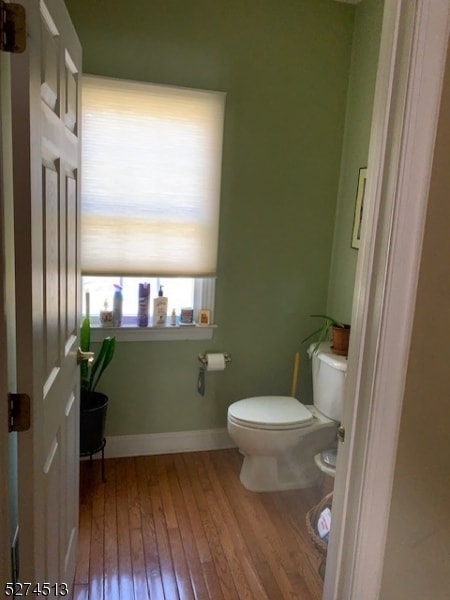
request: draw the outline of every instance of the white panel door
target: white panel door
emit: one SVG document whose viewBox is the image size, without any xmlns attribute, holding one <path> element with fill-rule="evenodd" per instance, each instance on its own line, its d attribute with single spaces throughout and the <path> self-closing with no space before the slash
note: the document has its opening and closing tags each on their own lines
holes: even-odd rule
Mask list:
<svg viewBox="0 0 450 600">
<path fill-rule="evenodd" d="M 18 389 L 32 398 L 32 426 L 30 431 L 19 434 L 19 515 L 20 581 L 72 585 L 76 562 L 78 519 L 78 454 L 79 374 L 77 365 L 79 289 L 79 176 L 80 170 L 79 129 L 81 49 L 63 0 L 28 0 L 23 2 L 27 15 L 27 51 L 12 57 L 14 194 L 15 202 L 15 226 Z"/>
</svg>

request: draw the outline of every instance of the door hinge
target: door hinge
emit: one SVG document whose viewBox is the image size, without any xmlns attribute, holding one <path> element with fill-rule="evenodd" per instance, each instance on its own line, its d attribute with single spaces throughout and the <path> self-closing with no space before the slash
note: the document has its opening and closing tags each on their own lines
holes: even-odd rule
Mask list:
<svg viewBox="0 0 450 600">
<path fill-rule="evenodd" d="M 15 53 L 21 53 L 25 51 L 26 47 L 26 18 L 25 9 L 22 5 L 15 3 L 7 3 L 3 0 L 0 0 L 0 50 Z"/>
<path fill-rule="evenodd" d="M 337 433 L 338 441 L 342 442 L 342 444 L 345 440 L 345 429 L 342 425 L 338 427 Z"/>
<path fill-rule="evenodd" d="M 9 432 L 18 431 L 25 431 L 31 428 L 31 405 L 30 398 L 27 394 L 12 393 L 8 393 L 8 422 Z"/>
</svg>

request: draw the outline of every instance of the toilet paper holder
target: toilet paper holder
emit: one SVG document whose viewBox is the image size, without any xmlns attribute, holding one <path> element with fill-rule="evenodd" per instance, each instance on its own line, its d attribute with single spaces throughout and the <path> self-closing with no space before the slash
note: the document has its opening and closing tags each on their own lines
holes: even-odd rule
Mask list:
<svg viewBox="0 0 450 600">
<path fill-rule="evenodd" d="M 198 357 L 199 360 L 205 368 L 208 366 L 207 354 L 199 354 Z M 226 364 L 233 362 L 229 353 L 224 353 L 224 359 Z"/>
</svg>

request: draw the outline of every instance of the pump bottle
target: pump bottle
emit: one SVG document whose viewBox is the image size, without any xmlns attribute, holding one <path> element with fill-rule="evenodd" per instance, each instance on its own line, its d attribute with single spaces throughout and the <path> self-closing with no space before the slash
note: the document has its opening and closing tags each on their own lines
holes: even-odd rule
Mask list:
<svg viewBox="0 0 450 600">
<path fill-rule="evenodd" d="M 168 299 L 167 297 L 163 296 L 163 290 L 161 285 L 158 292 L 158 296 L 154 299 L 153 316 L 153 326 L 165 326 L 167 321 Z"/>
</svg>

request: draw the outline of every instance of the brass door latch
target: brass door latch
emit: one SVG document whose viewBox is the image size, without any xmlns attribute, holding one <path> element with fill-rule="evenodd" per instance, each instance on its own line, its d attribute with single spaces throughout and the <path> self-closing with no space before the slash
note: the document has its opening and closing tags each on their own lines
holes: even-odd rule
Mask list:
<svg viewBox="0 0 450 600">
<path fill-rule="evenodd" d="M 17 431 L 25 431 L 30 429 L 31 425 L 31 403 L 30 398 L 27 394 L 13 393 L 8 393 L 8 426 L 9 432 Z"/>
<path fill-rule="evenodd" d="M 22 5 L 15 3 L 7 3 L 2 0 L 0 0 L 0 50 L 13 53 L 21 53 L 25 51 L 26 47 L 26 16 L 25 9 Z"/>
</svg>

